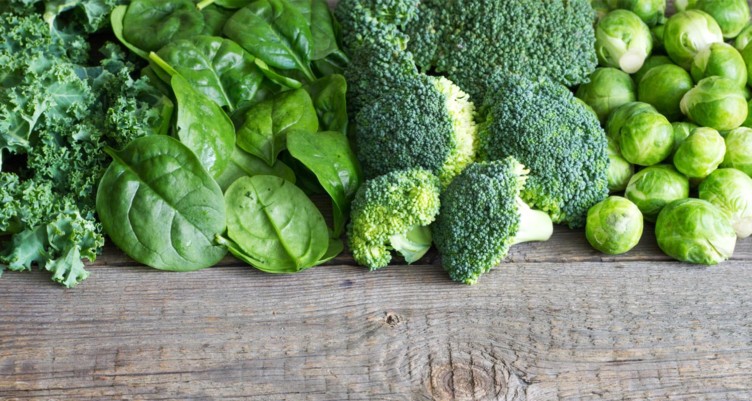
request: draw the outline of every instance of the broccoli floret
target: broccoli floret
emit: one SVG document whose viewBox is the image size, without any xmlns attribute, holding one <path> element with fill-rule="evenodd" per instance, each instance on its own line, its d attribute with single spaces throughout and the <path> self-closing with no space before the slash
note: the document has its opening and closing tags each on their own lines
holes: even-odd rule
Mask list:
<svg viewBox="0 0 752 401">
<path fill-rule="evenodd" d="M 512 157 L 503 160 L 488 162 L 474 163 L 455 179 L 441 195 L 441 206 L 439 215 L 432 228 L 434 241 L 441 256 L 443 268 L 449 273 L 452 280 L 469 284 L 475 284 L 481 275 L 499 264 L 506 256 L 511 246 L 523 242 L 549 240 L 553 230 L 552 221 L 546 213 L 532 209 L 518 196 L 524 187 L 528 171 Z"/>
<path fill-rule="evenodd" d="M 398 170 L 419 167 L 433 171 L 445 186 L 470 163 L 475 159 L 477 128 L 474 121 L 475 108 L 468 95 L 446 78 L 421 75 L 413 84 L 385 94 L 363 107 L 355 119 L 355 139 L 358 157 L 362 164 L 365 176 L 370 178 Z"/>
<path fill-rule="evenodd" d="M 440 73 L 444 73 L 477 100 L 482 99 L 485 91 L 485 78 L 498 69 L 508 74 L 523 74 L 531 77 L 546 76 L 570 87 L 585 82 L 597 65 L 594 43 L 593 12 L 588 0 L 553 0 L 541 1 L 519 0 L 459 0 L 450 2 L 434 0 L 420 2 L 415 18 L 410 19 L 404 30 L 411 38 L 408 44 L 422 70 L 432 69 Z"/>
<path fill-rule="evenodd" d="M 343 73 L 348 83 L 347 98 L 348 113 L 353 116 L 362 108 L 365 103 L 371 102 L 386 93 L 390 93 L 402 88 L 413 85 L 420 77 L 411 53 L 405 51 L 406 37 L 396 32 L 389 33 L 393 36 L 382 36 L 366 42 L 350 52 L 350 62 Z"/>
<path fill-rule="evenodd" d="M 440 187 L 438 178 L 428 171 L 420 169 L 409 169 L 390 173 L 365 182 L 358 191 L 352 203 L 351 221 L 348 227 L 348 235 L 351 251 L 356 262 L 373 270 L 387 266 L 391 260 L 391 249 L 400 252 L 407 262 L 411 263 L 419 259 L 427 252 L 431 245 L 431 234 L 427 226 L 433 222 L 439 210 Z"/>
<path fill-rule="evenodd" d="M 411 20 L 415 18 L 418 10 L 418 0 L 342 0 L 337 3 L 335 10 L 335 16 L 342 27 L 341 31 L 343 36 L 342 40 L 344 47 L 348 50 L 352 50 L 364 43 L 388 36 L 393 36 L 397 28 L 403 27 Z"/>
<path fill-rule="evenodd" d="M 525 78 L 498 74 L 494 80 L 494 84 L 488 93 L 481 111 L 479 160 L 497 160 L 512 156 L 530 169 L 530 177 L 520 197 L 533 207 L 548 212 L 555 223 L 567 223 L 571 228 L 584 226 L 588 209 L 608 196 L 607 170 L 609 165 L 606 136 L 595 114 L 582 105 L 566 87 L 546 79 L 531 81 Z"/>
</svg>

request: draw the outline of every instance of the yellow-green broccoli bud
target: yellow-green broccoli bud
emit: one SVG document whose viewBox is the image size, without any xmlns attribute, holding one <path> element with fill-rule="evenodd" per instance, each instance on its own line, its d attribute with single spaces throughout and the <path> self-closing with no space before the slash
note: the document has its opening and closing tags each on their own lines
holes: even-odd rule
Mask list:
<svg viewBox="0 0 752 401">
<path fill-rule="evenodd" d="M 420 259 L 430 247 L 432 242 L 430 232 L 426 227 L 433 222 L 439 210 L 440 188 L 439 179 L 429 171 L 420 168 L 396 171 L 365 182 L 361 187 L 355 197 L 352 204 L 351 221 L 348 227 L 348 235 L 350 247 L 356 262 L 373 270 L 387 266 L 391 260 L 391 250 L 397 250 L 409 264 Z"/>
</svg>

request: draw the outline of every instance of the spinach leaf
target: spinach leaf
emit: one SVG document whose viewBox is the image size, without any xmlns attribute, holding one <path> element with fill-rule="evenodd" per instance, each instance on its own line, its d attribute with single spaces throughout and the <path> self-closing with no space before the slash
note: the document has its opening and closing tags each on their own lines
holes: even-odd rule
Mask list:
<svg viewBox="0 0 752 401">
<path fill-rule="evenodd" d="M 312 0 L 311 9 L 311 27 L 314 44 L 313 60 L 320 60 L 334 53 L 344 54 L 339 48 L 333 22 L 334 20 L 330 8 L 325 0 Z"/>
<path fill-rule="evenodd" d="M 316 60 L 312 63 L 319 76 L 325 76 L 337 74 L 342 75 L 350 62 L 348 57 L 343 52 L 335 52 L 322 59 Z"/>
<path fill-rule="evenodd" d="M 306 91 L 310 94 L 319 119 L 320 129 L 327 131 L 337 131 L 347 135 L 348 120 L 346 100 L 346 96 L 347 86 L 345 78 L 341 75 L 331 75 L 313 82 L 305 87 Z"/>
<path fill-rule="evenodd" d="M 173 41 L 158 51 L 157 55 L 173 69 L 190 83 L 193 88 L 201 92 L 222 107 L 226 107 L 231 111 L 242 105 L 252 101 L 262 82 L 264 76 L 254 62 L 255 58 L 246 52 L 237 44 L 227 39 L 209 36 L 198 36 L 190 39 Z"/>
<path fill-rule="evenodd" d="M 339 237 L 342 233 L 346 219 L 349 214 L 350 204 L 361 183 L 361 174 L 357 159 L 349 144 L 348 138 L 344 134 L 337 132 L 326 132 L 314 133 L 297 130 L 287 133 L 287 147 L 290 154 L 302 163 L 315 174 L 320 184 L 333 200 L 333 218 L 334 222 L 333 237 Z"/>
<path fill-rule="evenodd" d="M 338 239 L 330 238 L 329 243 L 328 249 L 324 255 L 315 265 L 319 265 L 330 261 L 340 255 L 344 250 L 344 244 L 342 240 Z"/>
<path fill-rule="evenodd" d="M 270 166 L 276 162 L 279 152 L 286 148 L 286 135 L 289 130 L 298 129 L 314 132 L 318 131 L 318 120 L 311 98 L 304 89 L 298 89 L 281 93 L 274 97 L 252 106 L 244 115 L 243 121 L 237 131 L 237 144 L 243 150 L 262 159 Z"/>
<path fill-rule="evenodd" d="M 227 236 L 237 245 L 237 249 L 231 248 L 231 252 L 260 270 L 275 273 L 290 273 L 299 271 L 316 265 L 329 250 L 329 242 L 327 228 L 323 217 L 311 200 L 298 188 L 287 180 L 275 176 L 260 175 L 252 177 L 243 177 L 234 182 L 226 191 L 225 198 L 227 210 Z"/>
<path fill-rule="evenodd" d="M 253 0 L 203 0 L 197 3 L 197 8 L 202 9 L 212 4 L 229 9 L 237 9 L 245 6 Z"/>
<path fill-rule="evenodd" d="M 137 55 L 145 59 L 148 59 L 148 53 L 127 41 L 123 35 L 123 19 L 126 13 L 128 6 L 122 5 L 114 8 L 110 15 L 111 26 L 114 34 L 121 43 Z"/>
<path fill-rule="evenodd" d="M 202 32 L 204 35 L 215 36 L 221 36 L 225 22 L 233 15 L 234 11 L 226 8 L 220 7 L 216 5 L 209 5 L 204 8 L 200 8 L 204 21 L 204 27 Z"/>
<path fill-rule="evenodd" d="M 293 78 L 282 75 L 270 68 L 263 60 L 256 58 L 255 63 L 257 66 L 268 79 L 274 83 L 283 87 L 293 89 L 297 89 L 303 86 L 301 82 Z"/>
<path fill-rule="evenodd" d="M 302 72 L 309 81 L 316 80 L 309 64 L 313 53 L 312 34 L 307 21 L 299 11 L 286 1 L 282 0 L 257 0 L 238 10 L 226 23 L 224 27 L 224 34 L 236 42 L 250 53 L 262 60 L 271 67 L 287 70 L 296 70 Z"/>
<path fill-rule="evenodd" d="M 215 102 L 193 88 L 189 82 L 179 75 L 173 75 L 171 83 L 177 102 L 177 135 L 180 140 L 197 155 L 202 164 L 213 177 L 219 177 L 227 166 L 235 146 L 235 133 L 233 124 L 229 118 Z"/>
<path fill-rule="evenodd" d="M 105 231 L 117 246 L 136 261 L 161 270 L 186 271 L 195 270 L 215 265 L 226 253 L 226 249 L 213 243 L 215 236 L 226 229 L 226 212 L 220 188 L 203 168 L 200 162 L 190 149 L 171 137 L 160 135 L 154 135 L 136 139 L 120 152 L 108 151 L 113 160 L 100 182 L 96 200 L 96 209 Z"/>
<path fill-rule="evenodd" d="M 173 40 L 188 38 L 201 34 L 204 29 L 204 17 L 191 0 L 133 0 L 127 8 L 122 20 L 122 34 L 125 40 L 140 49 L 146 52 L 158 50 Z"/>
<path fill-rule="evenodd" d="M 217 178 L 217 181 L 224 192 L 233 182 L 242 177 L 260 175 L 274 175 L 285 179 L 293 183 L 296 182 L 295 174 L 291 168 L 279 160 L 272 166 L 267 165 L 264 161 L 255 156 L 249 154 L 236 146 L 229 163 L 222 175 Z"/>
</svg>

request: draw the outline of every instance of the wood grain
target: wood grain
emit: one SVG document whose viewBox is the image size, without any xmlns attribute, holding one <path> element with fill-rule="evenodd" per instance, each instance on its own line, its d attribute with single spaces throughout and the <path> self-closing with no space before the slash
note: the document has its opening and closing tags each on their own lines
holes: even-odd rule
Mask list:
<svg viewBox="0 0 752 401">
<path fill-rule="evenodd" d="M 328 266 L 291 276 L 269 276 L 241 266 L 224 266 L 194 273 L 171 274 L 134 267 L 101 265 L 83 286 L 67 291 L 49 284 L 44 273 L 7 275 L 0 283 L 0 399 L 8 400 L 196 399 L 309 400 L 747 400 L 752 399 L 752 275 L 748 261 L 733 261 L 709 268 L 653 260 L 649 262 L 507 263 L 487 275 L 474 287 L 452 284 L 438 266 L 392 267 L 373 273 L 351 266 Z"/>
<path fill-rule="evenodd" d="M 186 274 L 163 273 L 136 266 L 121 254 L 110 250 L 92 268 L 93 276 L 79 288 L 65 291 L 49 283 L 45 274 L 7 274 L 0 285 L 0 399 L 280 399 L 328 400 L 351 399 L 403 400 L 708 399 L 751 399 L 752 329 L 749 259 L 751 240 L 739 241 L 735 260 L 710 269 L 667 261 L 656 248 L 650 230 L 634 253 L 606 263 L 586 245 L 581 232 L 559 228 L 551 242 L 516 246 L 506 264 L 485 276 L 478 286 L 468 287 L 450 283 L 434 258 L 431 265 L 395 266 L 373 273 L 351 266 L 348 254 L 333 264 L 292 276 L 267 276 L 228 259 L 217 268 Z"/>
</svg>

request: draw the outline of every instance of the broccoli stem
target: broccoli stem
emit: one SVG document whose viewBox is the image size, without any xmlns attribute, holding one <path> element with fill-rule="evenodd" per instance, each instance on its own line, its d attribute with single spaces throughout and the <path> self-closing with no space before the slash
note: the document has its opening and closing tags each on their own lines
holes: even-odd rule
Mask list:
<svg viewBox="0 0 752 401">
<path fill-rule="evenodd" d="M 424 256 L 430 248 L 432 244 L 432 235 L 430 229 L 426 226 L 415 226 L 403 234 L 398 234 L 390 236 L 390 243 L 393 249 L 401 254 L 409 265 L 418 260 Z"/>
<path fill-rule="evenodd" d="M 520 215 L 519 229 L 511 245 L 527 242 L 538 241 L 547 241 L 551 236 L 553 232 L 553 224 L 549 215 L 544 212 L 530 208 L 526 203 L 519 198 L 517 198 L 518 211 Z"/>
</svg>

